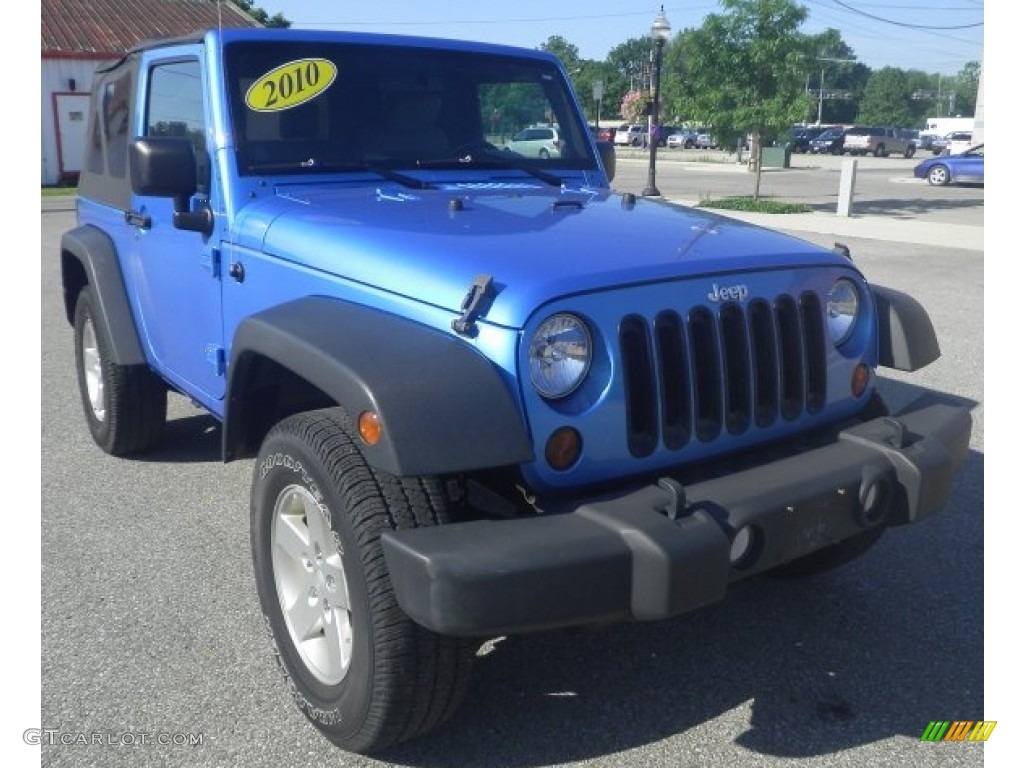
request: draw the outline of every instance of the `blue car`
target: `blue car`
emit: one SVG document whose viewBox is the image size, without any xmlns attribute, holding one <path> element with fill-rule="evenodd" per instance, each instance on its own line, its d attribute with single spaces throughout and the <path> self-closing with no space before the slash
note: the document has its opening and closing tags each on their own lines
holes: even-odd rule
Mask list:
<svg viewBox="0 0 1024 768">
<path fill-rule="evenodd" d="M 984 184 L 984 144 L 979 144 L 960 154 L 952 155 L 943 155 L 927 159 L 918 164 L 914 169 L 914 177 L 926 179 L 930 185 L 941 186 L 950 184 L 969 183 Z"/>
</svg>

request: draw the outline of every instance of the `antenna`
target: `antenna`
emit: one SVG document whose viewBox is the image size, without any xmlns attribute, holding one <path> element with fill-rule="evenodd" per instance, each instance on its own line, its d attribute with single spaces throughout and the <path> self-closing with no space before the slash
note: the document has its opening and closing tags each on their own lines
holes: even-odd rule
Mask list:
<svg viewBox="0 0 1024 768">
<path fill-rule="evenodd" d="M 217 4 L 218 28 L 219 31 L 222 31 L 223 27 L 222 22 L 222 0 L 216 0 Z"/>
</svg>

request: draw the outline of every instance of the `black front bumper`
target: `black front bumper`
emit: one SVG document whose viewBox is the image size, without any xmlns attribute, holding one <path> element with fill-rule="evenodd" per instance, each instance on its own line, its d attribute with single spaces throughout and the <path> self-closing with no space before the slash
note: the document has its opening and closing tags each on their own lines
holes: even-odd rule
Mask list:
<svg viewBox="0 0 1024 768">
<path fill-rule="evenodd" d="M 715 479 L 685 486 L 667 479 L 616 496 L 582 500 L 571 512 L 516 520 L 471 522 L 383 533 L 383 548 L 399 604 L 417 623 L 444 635 L 486 636 L 622 620 L 653 620 L 677 615 L 723 598 L 729 583 L 829 546 L 875 526 L 913 523 L 941 509 L 949 497 L 954 476 L 968 449 L 972 418 L 965 408 L 932 404 L 842 430 L 831 444 Z"/>
</svg>

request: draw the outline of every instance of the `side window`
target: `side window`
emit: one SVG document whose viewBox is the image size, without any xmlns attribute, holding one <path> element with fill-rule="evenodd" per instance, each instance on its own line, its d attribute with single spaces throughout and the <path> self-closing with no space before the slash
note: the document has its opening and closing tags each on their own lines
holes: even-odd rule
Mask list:
<svg viewBox="0 0 1024 768">
<path fill-rule="evenodd" d="M 113 178 L 124 179 L 126 174 L 132 79 L 130 71 L 125 71 L 122 75 L 103 84 L 101 98 L 101 111 L 106 148 L 107 174 Z"/>
<path fill-rule="evenodd" d="M 209 162 L 206 150 L 205 119 L 200 66 L 196 59 L 155 65 L 150 71 L 150 80 L 147 92 L 145 135 L 185 137 L 191 140 L 195 149 L 201 191 L 205 191 L 208 185 Z"/>
</svg>

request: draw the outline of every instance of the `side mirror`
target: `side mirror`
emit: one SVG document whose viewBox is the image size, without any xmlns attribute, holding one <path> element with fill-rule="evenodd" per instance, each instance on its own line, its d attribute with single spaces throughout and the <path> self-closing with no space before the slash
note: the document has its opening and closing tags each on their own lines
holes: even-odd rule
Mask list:
<svg viewBox="0 0 1024 768">
<path fill-rule="evenodd" d="M 608 141 L 597 141 L 596 143 L 601 160 L 610 183 L 613 180 L 616 172 L 616 155 L 614 145 Z"/>
<path fill-rule="evenodd" d="M 213 213 L 208 207 L 196 212 L 190 211 L 190 199 L 198 190 L 199 185 L 195 150 L 191 141 L 183 137 L 150 137 L 133 138 L 129 152 L 129 166 L 132 189 L 136 194 L 157 197 L 169 197 L 174 199 L 174 211 L 173 225 L 179 229 L 210 234 L 213 230 Z"/>
</svg>

